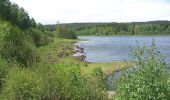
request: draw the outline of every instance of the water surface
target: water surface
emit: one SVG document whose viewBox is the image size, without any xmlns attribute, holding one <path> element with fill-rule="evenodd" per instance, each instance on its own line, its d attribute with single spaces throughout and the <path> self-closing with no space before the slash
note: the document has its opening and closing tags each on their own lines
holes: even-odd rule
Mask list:
<svg viewBox="0 0 170 100">
<path fill-rule="evenodd" d="M 78 45 L 84 48 L 84 52 L 86 55 L 86 61 L 91 62 L 103 62 L 118 61 L 127 60 L 129 57 L 130 45 L 132 48 L 136 48 L 137 41 L 139 41 L 141 44 L 146 43 L 149 47 L 151 44 L 153 39 L 154 39 L 159 51 L 165 56 L 166 56 L 166 60 L 170 61 L 170 36 L 81 36 L 78 38 L 86 41 L 79 41 Z"/>
</svg>

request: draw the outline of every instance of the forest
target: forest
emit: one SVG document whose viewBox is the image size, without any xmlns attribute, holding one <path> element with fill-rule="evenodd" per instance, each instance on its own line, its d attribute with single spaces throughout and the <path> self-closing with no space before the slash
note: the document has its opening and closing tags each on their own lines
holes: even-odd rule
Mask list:
<svg viewBox="0 0 170 100">
<path fill-rule="evenodd" d="M 165 20 L 156 21 L 140 22 L 119 23 L 114 22 L 110 23 L 78 23 L 62 24 L 60 25 L 71 27 L 69 28 L 74 28 L 76 34 L 81 36 L 92 35 L 100 36 L 105 35 L 166 35 L 170 34 L 170 22 Z M 50 31 L 54 31 L 55 29 L 55 25 L 45 25 L 45 28 Z"/>
<path fill-rule="evenodd" d="M 71 27 L 68 25 L 56 24 L 54 29 L 48 26 L 45 26 L 35 21 L 34 18 L 30 18 L 29 14 L 23 8 L 18 6 L 18 5 L 7 0 L 0 0 L 0 99 L 3 100 L 109 100 L 107 99 L 116 100 L 139 100 L 143 99 L 164 100 L 168 100 L 170 96 L 170 79 L 166 69 L 169 69 L 168 63 L 160 55 L 156 48 L 154 41 L 151 47 L 147 47 L 138 45 L 138 49 L 131 52 L 134 59 L 129 63 L 138 67 L 135 72 L 124 75 L 120 80 L 114 95 L 110 98 L 108 98 L 107 73 L 105 73 L 109 70 L 106 63 L 102 68 L 97 66 L 102 63 L 94 63 L 82 62 L 80 58 L 71 56 L 75 53 L 74 47 L 77 40 L 77 35 L 98 35 L 133 34 L 133 35 L 142 34 L 145 32 L 157 34 L 161 33 L 166 35 L 170 30 L 169 22 L 145 24 L 145 23 L 120 24 L 116 23 L 107 24 L 99 23 L 90 25 L 86 24 L 80 26 L 79 24 L 71 25 Z M 123 65 L 119 70 L 124 70 L 126 73 L 127 62 L 114 62 L 110 65 L 116 64 Z"/>
</svg>

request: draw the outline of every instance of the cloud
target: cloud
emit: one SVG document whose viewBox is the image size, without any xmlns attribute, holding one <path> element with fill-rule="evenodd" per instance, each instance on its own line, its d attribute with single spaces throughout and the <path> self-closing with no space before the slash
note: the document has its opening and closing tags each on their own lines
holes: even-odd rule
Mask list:
<svg viewBox="0 0 170 100">
<path fill-rule="evenodd" d="M 63 23 L 78 22 L 125 22 L 138 21 L 159 20 L 170 20 L 170 12 L 169 14 L 170 8 L 170 0 L 12 0 L 10 1 L 15 2 L 20 5 L 19 6 L 23 7 L 27 10 L 31 17 L 34 17 L 36 21 L 40 22 L 44 24 L 53 24 L 59 21 Z"/>
</svg>

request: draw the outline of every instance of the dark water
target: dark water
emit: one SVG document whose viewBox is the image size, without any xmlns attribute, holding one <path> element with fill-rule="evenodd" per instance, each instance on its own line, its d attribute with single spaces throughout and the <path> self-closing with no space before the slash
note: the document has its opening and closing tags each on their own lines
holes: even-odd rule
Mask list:
<svg viewBox="0 0 170 100">
<path fill-rule="evenodd" d="M 84 51 L 86 55 L 86 61 L 91 62 L 103 62 L 118 61 L 127 60 L 129 56 L 130 46 L 133 48 L 135 48 L 137 43 L 137 41 L 142 44 L 145 43 L 149 46 L 151 45 L 153 39 L 154 39 L 158 49 L 162 54 L 162 55 L 166 56 L 166 60 L 170 61 L 170 36 L 82 36 L 78 38 L 80 39 L 87 40 L 85 41 L 81 41 L 80 40 L 79 45 L 84 48 Z"/>
<path fill-rule="evenodd" d="M 117 88 L 118 82 L 120 79 L 125 73 L 126 71 L 126 76 L 129 72 L 130 73 L 134 71 L 136 70 L 134 68 L 136 67 L 131 67 L 127 69 L 125 69 L 127 70 L 123 72 L 122 70 L 121 72 L 121 70 L 114 73 L 108 76 L 107 81 L 107 89 L 110 91 L 115 91 Z M 128 73 L 127 74 L 127 72 L 128 72 Z"/>
</svg>

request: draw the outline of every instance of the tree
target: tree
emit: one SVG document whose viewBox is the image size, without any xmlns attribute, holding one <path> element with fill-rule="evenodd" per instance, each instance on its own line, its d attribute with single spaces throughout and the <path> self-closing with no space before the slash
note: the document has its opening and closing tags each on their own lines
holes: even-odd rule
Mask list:
<svg viewBox="0 0 170 100">
<path fill-rule="evenodd" d="M 10 8 L 11 4 L 9 0 L 0 0 L 0 16 L 2 19 L 9 20 L 10 18 L 10 11 L 11 9 Z"/>
<path fill-rule="evenodd" d="M 35 27 L 34 28 L 36 27 L 36 22 L 33 17 L 32 19 L 31 17 L 31 27 Z"/>
<path fill-rule="evenodd" d="M 27 12 L 25 12 L 24 8 L 20 8 L 18 12 L 18 22 L 19 22 L 18 26 L 22 29 L 26 29 L 30 27 L 31 27 L 31 23 L 30 18 Z"/>
<path fill-rule="evenodd" d="M 56 26 L 56 32 L 55 32 L 57 37 L 71 39 L 77 39 L 77 35 L 75 34 L 75 30 L 67 27 L 66 25 L 62 25 L 58 23 Z"/>
<path fill-rule="evenodd" d="M 11 7 L 11 16 L 10 20 L 13 25 L 18 25 L 19 24 L 18 20 L 19 21 L 18 17 L 20 16 L 18 16 L 19 6 L 16 4 L 12 4 Z"/>
</svg>

